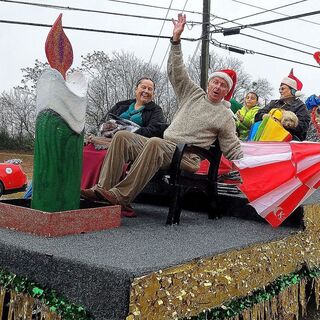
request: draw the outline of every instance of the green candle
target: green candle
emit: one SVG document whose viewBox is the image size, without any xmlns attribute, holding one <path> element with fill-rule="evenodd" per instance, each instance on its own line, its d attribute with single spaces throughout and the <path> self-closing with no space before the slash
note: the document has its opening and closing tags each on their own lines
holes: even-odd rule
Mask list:
<svg viewBox="0 0 320 320">
<path fill-rule="evenodd" d="M 46 53 L 50 64 L 54 69 L 50 68 L 44 71 L 38 81 L 37 88 L 37 114 L 34 159 L 32 208 L 39 210 L 51 212 L 78 209 L 80 202 L 80 188 L 82 165 L 83 138 L 86 104 L 86 92 L 87 84 L 83 75 L 78 72 L 73 72 L 65 82 L 64 78 L 67 70 L 70 66 L 73 58 L 71 45 L 61 28 L 61 14 L 50 31 L 46 43 Z"/>
</svg>

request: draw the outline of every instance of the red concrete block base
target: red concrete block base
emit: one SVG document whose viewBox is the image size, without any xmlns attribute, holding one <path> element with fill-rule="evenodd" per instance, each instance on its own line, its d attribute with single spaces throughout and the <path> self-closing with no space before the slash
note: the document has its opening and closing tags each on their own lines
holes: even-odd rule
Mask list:
<svg viewBox="0 0 320 320">
<path fill-rule="evenodd" d="M 12 229 L 37 235 L 52 237 L 91 232 L 119 227 L 121 222 L 121 208 L 119 205 L 111 206 L 104 206 L 100 205 L 93 207 L 88 207 L 87 203 L 84 208 L 76 210 L 63 211 L 59 212 L 46 212 L 29 208 L 30 201 L 22 199 L 14 199 L 16 200 L 0 201 L 0 227 Z"/>
</svg>

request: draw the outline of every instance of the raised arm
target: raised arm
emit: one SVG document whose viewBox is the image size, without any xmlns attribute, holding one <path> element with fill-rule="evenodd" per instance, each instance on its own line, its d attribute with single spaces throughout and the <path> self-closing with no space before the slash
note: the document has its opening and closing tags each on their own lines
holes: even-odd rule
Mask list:
<svg viewBox="0 0 320 320">
<path fill-rule="evenodd" d="M 178 16 L 178 20 L 172 20 L 174 25 L 173 30 L 173 35 L 171 40 L 172 44 L 171 49 L 169 56 L 167 68 L 168 76 L 177 97 L 179 101 L 184 100 L 182 99 L 187 98 L 197 90 L 204 92 L 189 76 L 186 68 L 183 61 L 183 57 L 181 49 L 180 39 L 186 23 L 186 16 L 180 13 Z"/>
</svg>

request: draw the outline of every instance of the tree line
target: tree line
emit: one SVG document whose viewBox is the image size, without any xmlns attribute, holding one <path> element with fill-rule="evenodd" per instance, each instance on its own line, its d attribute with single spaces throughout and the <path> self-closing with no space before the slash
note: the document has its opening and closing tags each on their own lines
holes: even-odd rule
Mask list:
<svg viewBox="0 0 320 320">
<path fill-rule="evenodd" d="M 167 123 L 170 123 L 177 107 L 177 101 L 165 71 L 161 71 L 159 66 L 155 64 L 150 64 L 137 57 L 132 53 L 122 51 L 113 53 L 109 55 L 102 51 L 95 51 L 82 57 L 81 66 L 69 71 L 80 70 L 87 76 L 89 83 L 87 95 L 86 132 L 97 133 L 102 120 L 106 114 L 116 102 L 134 97 L 135 85 L 138 79 L 144 76 L 150 77 L 154 80 L 156 88 L 155 102 L 162 107 Z M 8 91 L 3 91 L 0 95 L 0 149 L 32 150 L 34 142 L 36 110 L 36 87 L 37 81 L 43 70 L 48 67 L 47 63 L 35 60 L 34 66 L 21 69 L 22 73 L 22 79 L 20 84 Z M 214 52 L 210 52 L 211 59 L 209 74 L 215 70 L 230 68 L 236 70 L 238 75 L 238 82 L 233 96 L 237 101 L 242 102 L 246 92 L 255 91 L 265 102 L 272 96 L 272 88 L 269 82 L 262 78 L 253 80 L 249 74 L 243 69 L 242 62 L 236 58 L 219 56 Z M 200 83 L 200 57 L 193 58 L 189 57 L 186 62 L 190 76 L 196 83 Z"/>
</svg>

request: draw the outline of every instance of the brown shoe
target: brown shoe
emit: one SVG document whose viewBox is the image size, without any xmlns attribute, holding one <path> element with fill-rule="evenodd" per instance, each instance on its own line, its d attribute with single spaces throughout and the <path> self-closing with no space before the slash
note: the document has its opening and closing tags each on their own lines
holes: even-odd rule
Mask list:
<svg viewBox="0 0 320 320">
<path fill-rule="evenodd" d="M 120 204 L 114 193 L 111 192 L 103 189 L 99 187 L 95 187 L 94 190 L 94 191 L 99 199 L 107 202 L 113 205 L 121 205 L 121 216 L 124 217 L 136 217 L 137 215 L 133 208 L 129 205 Z"/>
<path fill-rule="evenodd" d="M 85 200 L 90 201 L 98 201 L 99 199 L 96 195 L 96 193 L 91 189 L 81 189 L 80 192 L 80 197 Z"/>
<path fill-rule="evenodd" d="M 95 194 L 98 199 L 104 201 L 105 201 L 113 205 L 118 205 L 119 203 L 119 202 L 115 195 L 111 192 L 97 186 L 94 189 Z"/>
</svg>

